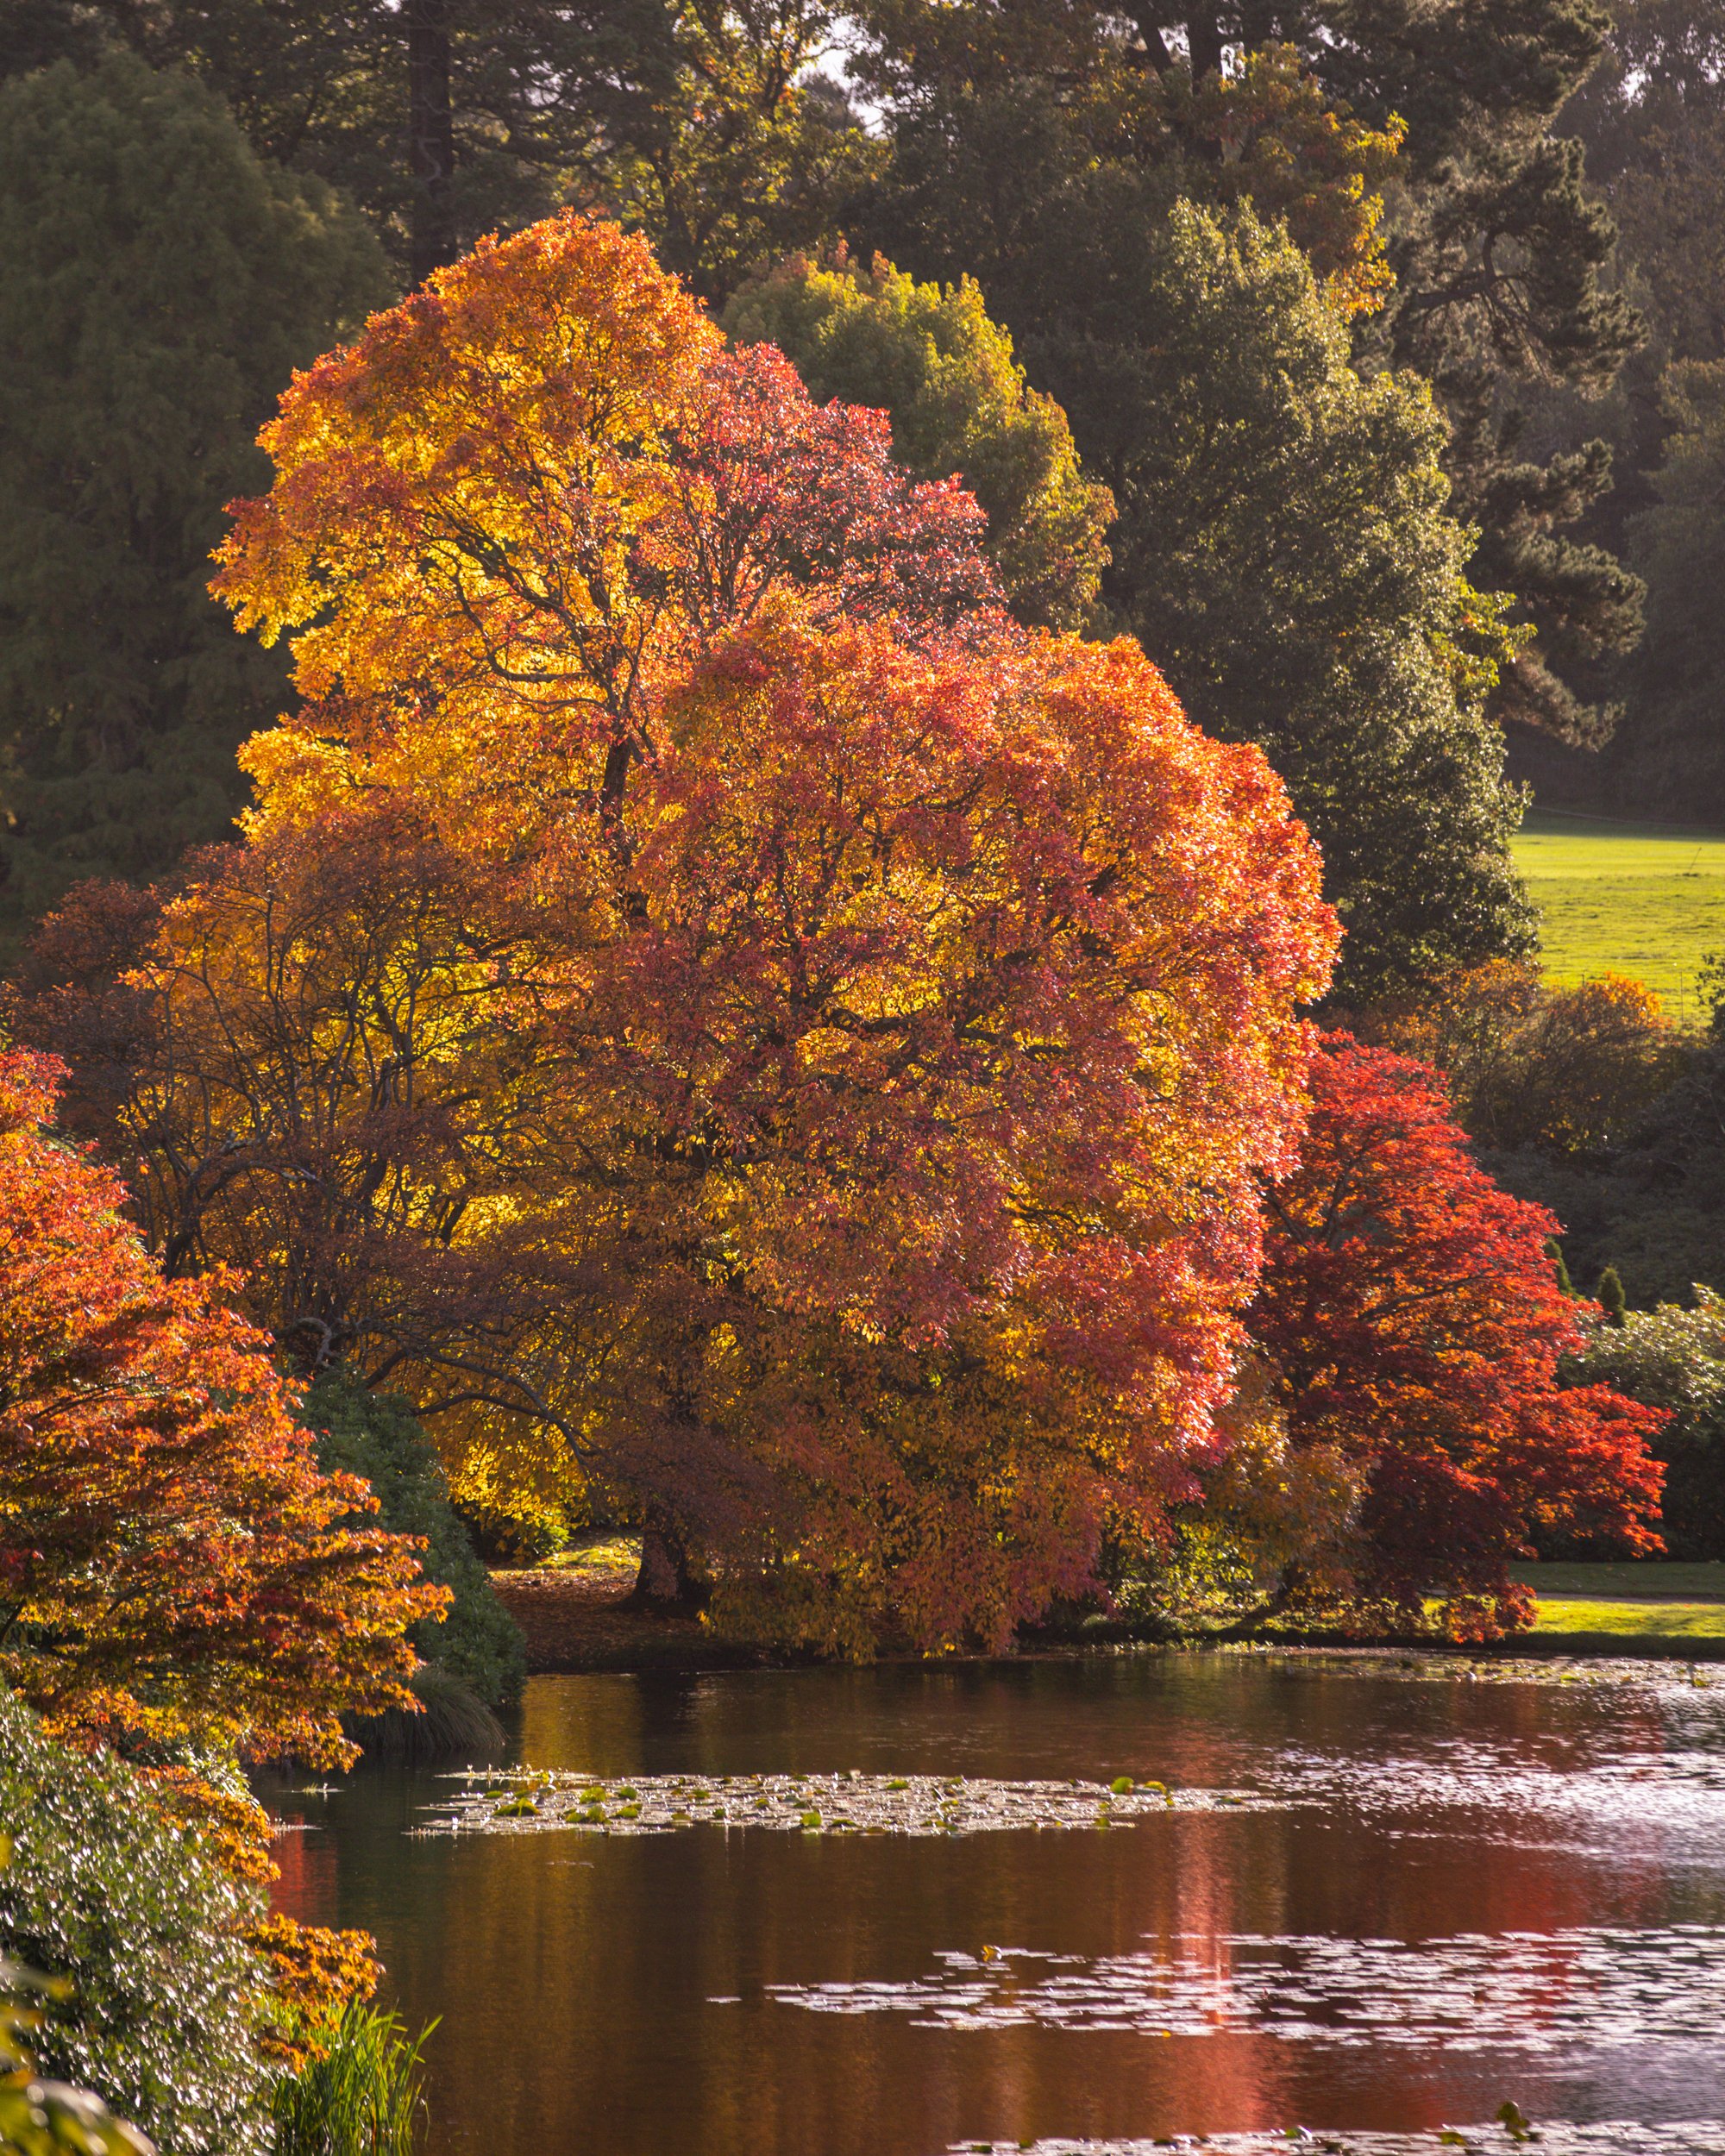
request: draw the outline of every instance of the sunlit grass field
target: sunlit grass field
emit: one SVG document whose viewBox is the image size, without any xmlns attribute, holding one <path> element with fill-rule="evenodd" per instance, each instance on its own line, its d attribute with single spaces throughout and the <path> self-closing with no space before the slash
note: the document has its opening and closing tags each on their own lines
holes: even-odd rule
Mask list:
<svg viewBox="0 0 1725 2156">
<path fill-rule="evenodd" d="M 1725 1639 L 1725 1564 L 1624 1563 L 1621 1564 L 1551 1564 L 1516 1567 L 1517 1576 L 1534 1586 L 1539 1601 L 1535 1632 L 1569 1634 L 1610 1634 L 1627 1637 Z"/>
<path fill-rule="evenodd" d="M 1515 861 L 1541 915 L 1542 960 L 1548 978 L 1567 985 L 1612 970 L 1640 979 L 1659 993 L 1672 1018 L 1693 1021 L 1703 1016 L 1696 981 L 1708 953 L 1725 953 L 1725 835 L 1665 825 L 1622 823 L 1551 811 L 1534 811 L 1514 843 Z"/>
</svg>

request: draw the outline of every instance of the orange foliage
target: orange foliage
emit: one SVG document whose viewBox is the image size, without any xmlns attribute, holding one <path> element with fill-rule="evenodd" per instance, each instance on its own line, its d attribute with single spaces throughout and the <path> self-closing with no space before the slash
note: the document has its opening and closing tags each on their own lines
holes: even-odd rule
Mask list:
<svg viewBox="0 0 1725 2156">
<path fill-rule="evenodd" d="M 280 474 L 270 498 L 243 507 L 219 585 L 249 622 L 292 630 L 305 707 L 248 751 L 261 799 L 244 849 L 205 857 L 153 928 L 99 893 L 80 902 L 131 952 L 128 987 L 52 990 L 36 1003 L 64 1032 L 73 1008 L 139 1044 L 107 1131 L 185 1263 L 243 1262 L 282 1336 L 410 1386 L 458 1454 L 505 1454 L 523 1425 L 555 1431 L 566 1462 L 707 1559 L 733 1616 L 825 1647 L 988 1639 L 1088 1581 L 1106 1523 L 1157 1515 L 1225 1396 L 1258 1260 L 1257 1185 L 1292 1157 L 1308 1047 L 1295 1006 L 1323 989 L 1336 941 L 1314 853 L 1261 756 L 1199 736 L 1137 648 L 1024 636 L 1000 612 L 974 501 L 896 471 L 881 417 L 812 404 L 769 349 L 730 357 L 637 241 L 569 216 L 480 251 L 297 382 L 267 438 Z"/>
<path fill-rule="evenodd" d="M 291 1752 L 336 1763 L 352 1757 L 339 1714 L 408 1703 L 406 1625 L 444 1598 L 418 1580 L 411 1543 L 347 1521 L 375 1507 L 369 1490 L 350 1477 L 323 1476 L 260 1336 L 223 1306 L 237 1284 L 222 1275 L 200 1282 L 164 1282 L 122 1215 L 119 1186 L 45 1131 L 59 1073 L 47 1060 L 16 1052 L 0 1057 L 0 1671 L 55 1729 L 94 1739 L 237 1745 L 254 1758 Z"/>
<path fill-rule="evenodd" d="M 366 1933 L 304 1926 L 286 1915 L 274 1913 L 248 1926 L 243 1936 L 270 1971 L 270 1996 L 259 2032 L 260 2048 L 291 2071 L 297 2071 L 323 2049 L 328 2034 L 348 2004 L 371 1999 L 381 1976 L 373 1939 Z"/>
</svg>

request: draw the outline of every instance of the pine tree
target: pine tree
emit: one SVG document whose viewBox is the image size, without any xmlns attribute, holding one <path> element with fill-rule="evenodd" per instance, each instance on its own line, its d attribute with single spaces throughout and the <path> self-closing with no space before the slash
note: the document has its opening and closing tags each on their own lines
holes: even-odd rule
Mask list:
<svg viewBox="0 0 1725 2156">
<path fill-rule="evenodd" d="M 840 209 L 873 174 L 881 153 L 831 74 L 816 66 L 834 40 L 839 10 L 818 0 L 779 0 L 734 8 L 700 0 L 0 0 L 0 69 L 35 66 L 62 50 L 87 59 L 93 36 L 105 32 L 156 67 L 184 66 L 218 92 L 262 156 L 334 185 L 363 209 L 400 272 L 416 284 L 492 229 L 517 229 L 567 202 L 600 203 L 651 237 L 662 258 L 708 299 L 723 299 L 747 272 L 794 248 L 836 237 Z"/>
<path fill-rule="evenodd" d="M 243 798 L 235 747 L 280 710 L 286 692 L 281 660 L 237 637 L 204 589 L 225 503 L 267 469 L 253 440 L 277 392 L 384 289 L 382 259 L 361 224 L 320 185 L 267 171 L 210 94 L 184 77 L 155 75 L 131 56 L 115 54 L 86 72 L 67 61 L 0 87 L 0 954 L 78 877 L 159 874 L 186 845 L 220 836 Z"/>
<path fill-rule="evenodd" d="M 1244 53 L 1284 44 L 1310 72 L 1335 114 L 1381 130 L 1406 122 L 1386 228 L 1395 291 L 1381 314 L 1356 316 L 1358 355 L 1370 366 L 1413 367 L 1435 387 L 1452 431 L 1445 458 L 1455 513 L 1479 531 L 1474 579 L 1489 592 L 1512 595 L 1538 634 L 1504 670 L 1493 708 L 1573 741 L 1608 733 L 1612 714 L 1589 705 L 1584 685 L 1596 661 L 1632 646 L 1640 630 L 1640 584 L 1615 560 L 1569 534 L 1610 482 L 1610 453 L 1600 441 L 1543 458 L 1530 446 L 1527 405 L 1555 382 L 1593 392 L 1608 385 L 1640 334 L 1634 310 L 1602 281 L 1614 243 L 1609 216 L 1585 193 L 1580 145 L 1554 135 L 1552 120 L 1600 56 L 1605 20 L 1591 0 L 1146 0 L 1121 11 L 1063 0 L 1028 0 L 1009 10 L 944 7 L 936 0 L 871 0 L 870 85 L 886 104 L 894 149 L 881 243 L 919 274 L 975 273 L 1025 350 L 1045 261 L 1071 330 L 1103 328 L 1115 304 L 1113 290 L 1060 272 L 1065 255 L 1094 261 L 1090 220 L 1152 217 L 1175 191 L 1212 197 L 1239 184 L 1239 141 L 1183 142 L 1155 128 L 1098 128 L 1095 105 L 1136 98 L 1132 83 L 1154 78 L 1196 95 Z M 1314 146 L 1270 167 L 1279 184 L 1290 163 L 1322 166 Z M 1261 214 L 1289 214 L 1259 191 Z"/>
</svg>

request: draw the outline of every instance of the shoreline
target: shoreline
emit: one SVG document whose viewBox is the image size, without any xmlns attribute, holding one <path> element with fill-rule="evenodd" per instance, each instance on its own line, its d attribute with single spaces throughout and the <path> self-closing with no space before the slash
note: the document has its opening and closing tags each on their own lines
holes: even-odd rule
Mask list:
<svg viewBox="0 0 1725 2156">
<path fill-rule="evenodd" d="M 821 1666 L 808 1658 L 777 1654 L 716 1637 L 699 1619 L 652 1614 L 624 1606 L 633 1579 L 613 1574 L 545 1569 L 493 1571 L 492 1577 L 499 1598 L 524 1633 L 530 1675 L 641 1674 L 695 1675 L 716 1671 Z M 1006 1655 L 954 1654 L 935 1658 L 883 1656 L 880 1661 L 929 1666 L 1000 1661 L 1026 1662 L 1080 1660 L 1122 1652 L 1162 1651 L 1208 1652 L 1449 1658 L 1472 1660 L 1725 1663 L 1725 1637 L 1596 1633 L 1532 1632 L 1488 1642 L 1455 1642 L 1414 1635 L 1360 1639 L 1334 1633 L 1262 1636 L 1243 1640 L 1223 1640 L 1199 1634 L 1148 1639 L 1100 1631 L 1086 1639 L 1030 1638 Z"/>
</svg>

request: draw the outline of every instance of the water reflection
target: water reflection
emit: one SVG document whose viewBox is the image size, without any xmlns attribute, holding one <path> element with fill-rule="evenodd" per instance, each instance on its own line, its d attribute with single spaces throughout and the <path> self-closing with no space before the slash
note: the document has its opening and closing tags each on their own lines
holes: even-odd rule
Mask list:
<svg viewBox="0 0 1725 2156">
<path fill-rule="evenodd" d="M 405 1833 L 439 1786 L 408 1774 L 359 1774 L 329 1798 L 287 1797 L 279 1808 L 321 1830 L 283 1837 L 283 1903 L 298 1916 L 373 1929 L 410 2018 L 444 2017 L 432 2049 L 437 2156 L 535 2149 L 554 2155 L 926 2156 L 961 2142 L 1113 2142 L 1308 2126 L 1404 2133 L 1489 2115 L 1506 2095 L 1533 2113 L 1585 2121 L 1725 2118 L 1725 1698 L 1673 1681 L 1563 1688 L 1323 1673 L 1247 1658 L 1162 1656 L 1066 1664 L 535 1681 L 520 1724 L 519 1754 L 530 1763 L 599 1774 L 963 1773 L 1004 1777 L 1155 1776 L 1182 1786 L 1258 1788 L 1283 1800 L 1274 1810 L 1172 1813 L 1105 1834 L 990 1834 L 961 1841 L 815 1839 L 710 1827 L 632 1841 L 558 1834 L 416 1841 Z M 799 2010 L 846 1998 L 876 2001 L 869 2011 Z M 983 1966 L 984 1944 L 1016 1951 Z"/>
</svg>

